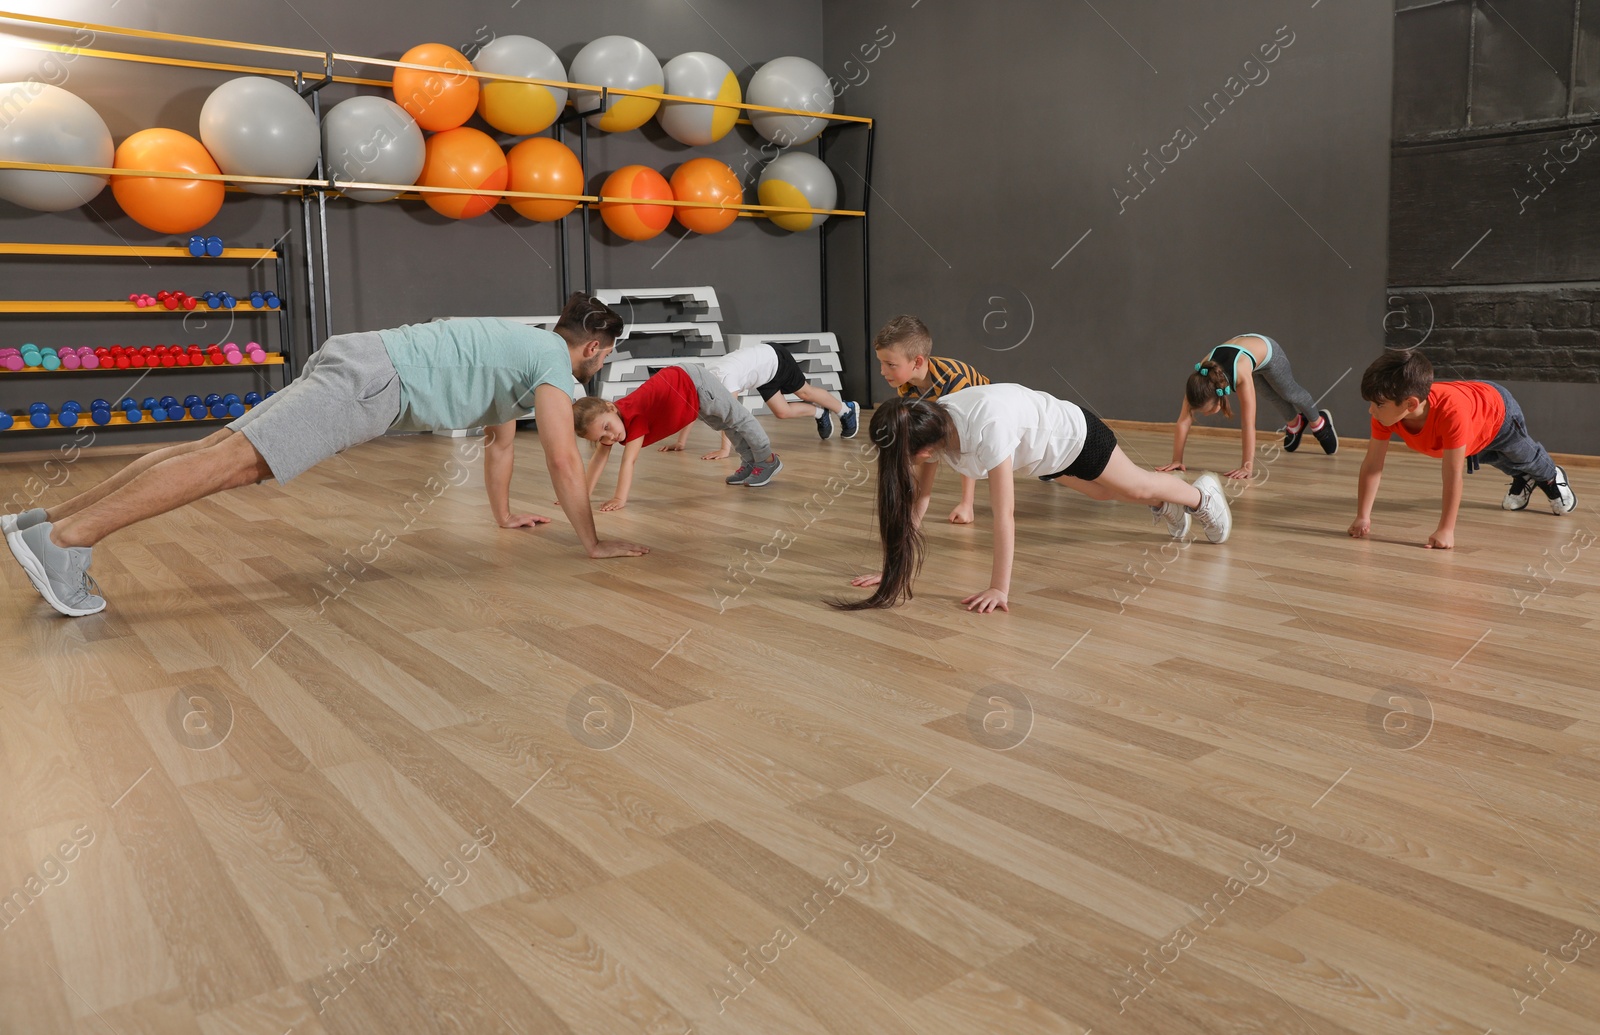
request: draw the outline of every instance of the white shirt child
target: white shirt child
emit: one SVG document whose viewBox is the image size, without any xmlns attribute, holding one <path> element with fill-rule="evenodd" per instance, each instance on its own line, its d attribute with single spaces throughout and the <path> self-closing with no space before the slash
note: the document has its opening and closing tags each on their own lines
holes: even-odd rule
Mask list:
<svg viewBox="0 0 1600 1035">
<path fill-rule="evenodd" d="M 936 400 L 951 414 L 959 433 L 961 452 L 945 452 L 943 459 L 952 469 L 969 478 L 982 479 L 1007 459 L 1012 460 L 1014 474 L 1046 476 L 1061 472 L 1077 459 L 1085 443 L 1088 427 L 1081 407 L 1020 385 L 1002 383 L 970 387 Z"/>
</svg>

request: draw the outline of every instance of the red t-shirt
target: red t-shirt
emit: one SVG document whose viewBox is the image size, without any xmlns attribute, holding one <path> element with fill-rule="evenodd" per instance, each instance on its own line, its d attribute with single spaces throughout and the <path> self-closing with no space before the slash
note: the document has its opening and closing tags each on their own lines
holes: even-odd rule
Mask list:
<svg viewBox="0 0 1600 1035">
<path fill-rule="evenodd" d="M 1434 382 L 1428 398 L 1428 410 L 1421 430 L 1414 433 L 1405 428 L 1403 421 L 1387 429 L 1374 418 L 1371 422 L 1371 434 L 1374 440 L 1389 440 L 1397 433 L 1411 449 L 1438 459 L 1448 449 L 1465 448 L 1467 455 L 1479 454 L 1497 437 L 1505 419 L 1505 401 L 1493 384 L 1478 381 Z"/>
<path fill-rule="evenodd" d="M 625 427 L 627 442 L 643 436 L 645 447 L 675 434 L 699 416 L 699 396 L 694 383 L 680 366 L 671 366 L 650 377 L 638 388 L 618 400 L 616 406 Z"/>
</svg>

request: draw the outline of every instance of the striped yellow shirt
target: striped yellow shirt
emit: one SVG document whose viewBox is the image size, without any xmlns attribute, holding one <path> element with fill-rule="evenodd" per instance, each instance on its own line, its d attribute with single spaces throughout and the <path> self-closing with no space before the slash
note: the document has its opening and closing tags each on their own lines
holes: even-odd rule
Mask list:
<svg viewBox="0 0 1600 1035">
<path fill-rule="evenodd" d="M 919 389 L 915 384 L 908 382 L 898 388 L 899 395 L 920 398 L 932 401 L 969 387 L 991 384 L 989 379 L 975 370 L 970 364 L 954 359 L 929 356 L 930 385 L 925 389 Z"/>
</svg>

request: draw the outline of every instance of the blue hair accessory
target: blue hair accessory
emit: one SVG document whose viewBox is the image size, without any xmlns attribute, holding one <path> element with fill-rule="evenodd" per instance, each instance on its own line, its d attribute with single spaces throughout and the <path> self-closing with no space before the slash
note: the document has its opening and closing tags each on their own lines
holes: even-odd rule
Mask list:
<svg viewBox="0 0 1600 1035">
<path fill-rule="evenodd" d="M 1198 373 L 1204 373 L 1204 362 L 1195 364 L 1194 370 Z"/>
<path fill-rule="evenodd" d="M 1219 397 L 1223 397 L 1233 393 L 1234 389 L 1231 387 L 1215 389 L 1216 393 Z"/>
</svg>

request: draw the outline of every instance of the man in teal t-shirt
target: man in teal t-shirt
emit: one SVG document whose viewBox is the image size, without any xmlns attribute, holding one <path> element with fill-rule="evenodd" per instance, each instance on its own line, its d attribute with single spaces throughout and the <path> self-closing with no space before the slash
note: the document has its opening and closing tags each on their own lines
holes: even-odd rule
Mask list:
<svg viewBox="0 0 1600 1035">
<path fill-rule="evenodd" d="M 331 456 L 388 432 L 485 428 L 484 477 L 493 517 L 502 528 L 530 527 L 549 522 L 545 516 L 511 513 L 509 498 L 516 420 L 537 408 L 540 441 L 556 496 L 591 558 L 643 555 L 648 549 L 630 543 L 598 539 L 574 432 L 572 403 L 579 386 L 599 372 L 624 325 L 617 314 L 589 295 L 573 294 L 552 333 L 501 319 L 460 319 L 331 337 L 290 385 L 206 439 L 162 448 L 137 460 L 105 482 L 59 506 L 7 518 L 3 527 L 9 547 L 39 592 L 61 613 L 76 616 L 96 613 L 106 607 L 88 575 L 92 547 L 112 532 L 226 489 L 257 483 L 273 477 L 283 484 Z"/>
</svg>

